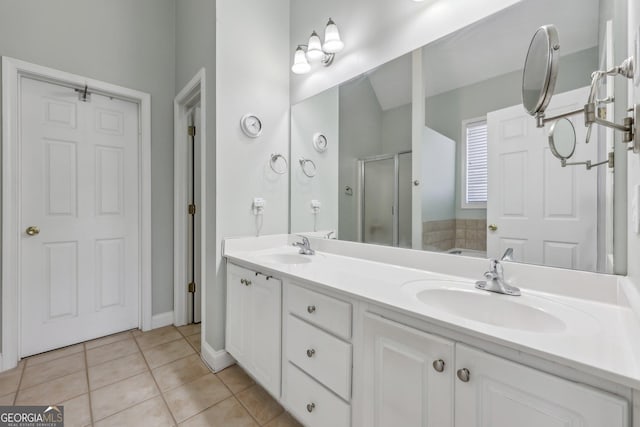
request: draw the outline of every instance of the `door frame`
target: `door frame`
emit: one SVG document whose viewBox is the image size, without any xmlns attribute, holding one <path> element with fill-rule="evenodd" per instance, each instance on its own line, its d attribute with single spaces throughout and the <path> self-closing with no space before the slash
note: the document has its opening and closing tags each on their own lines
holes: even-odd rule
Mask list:
<svg viewBox="0 0 640 427">
<path fill-rule="evenodd" d="M 180 326 L 188 323 L 187 315 L 188 311 L 185 285 L 187 284 L 187 258 L 185 257 L 188 241 L 187 201 L 187 146 L 184 142 L 187 132 L 189 111 L 199 97 L 200 111 L 200 127 L 197 131 L 200 136 L 200 176 L 195 178 L 200 180 L 200 204 L 197 208 L 197 212 L 201 215 L 200 264 L 200 283 L 196 285 L 200 288 L 201 308 L 206 298 L 206 264 L 204 260 L 206 253 L 206 173 L 206 76 L 205 69 L 201 68 L 196 74 L 183 88 L 174 99 L 174 244 L 173 248 L 174 266 L 174 325 Z M 206 311 L 201 309 L 201 324 L 205 324 Z"/>
<path fill-rule="evenodd" d="M 151 287 L 151 109 L 149 94 L 109 83 L 3 56 L 2 61 L 2 280 L 2 357 L 0 363 L 0 372 L 17 366 L 20 344 L 20 294 L 19 290 L 21 257 L 20 250 L 20 149 L 21 142 L 19 128 L 20 77 L 26 77 L 67 87 L 81 89 L 87 86 L 95 93 L 133 102 L 138 105 L 139 136 L 138 140 L 139 162 L 138 168 L 139 196 L 139 215 L 138 219 L 139 231 L 139 327 L 143 330 L 151 329 L 152 306 Z"/>
</svg>

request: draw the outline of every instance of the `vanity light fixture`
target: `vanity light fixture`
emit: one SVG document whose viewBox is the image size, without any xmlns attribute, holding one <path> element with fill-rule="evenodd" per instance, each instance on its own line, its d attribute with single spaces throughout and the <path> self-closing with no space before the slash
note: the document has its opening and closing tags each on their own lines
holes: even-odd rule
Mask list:
<svg viewBox="0 0 640 427">
<path fill-rule="evenodd" d="M 296 74 L 307 74 L 311 69 L 311 63 L 321 63 L 325 66 L 330 66 L 333 62 L 336 53 L 340 52 L 344 48 L 344 43 L 341 39 L 337 25 L 330 17 L 325 29 L 324 44 L 315 30 L 311 34 L 307 45 L 303 44 L 297 46 L 294 56 L 294 62 L 292 68 L 292 72 Z"/>
</svg>

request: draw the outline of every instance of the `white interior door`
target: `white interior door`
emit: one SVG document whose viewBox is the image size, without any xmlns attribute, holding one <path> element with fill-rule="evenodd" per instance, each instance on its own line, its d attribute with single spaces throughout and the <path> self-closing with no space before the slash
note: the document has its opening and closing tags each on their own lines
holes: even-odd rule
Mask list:
<svg viewBox="0 0 640 427">
<path fill-rule="evenodd" d="M 73 89 L 22 77 L 20 84 L 20 220 L 22 228 L 20 278 L 20 357 L 30 355 L 139 326 L 140 265 L 139 261 L 138 172 L 138 108 L 136 104 L 93 94 L 88 102 L 81 102 Z M 38 234 L 28 235 L 27 227 L 37 227 Z"/>
<path fill-rule="evenodd" d="M 489 142 L 488 147 L 489 173 L 487 215 L 488 224 L 497 226 L 497 231 L 487 231 L 487 252 L 490 257 L 499 256 L 507 247 L 513 247 L 515 261 L 591 271 L 595 271 L 597 263 L 597 169 L 587 171 L 584 166 L 569 166 L 562 168 L 559 160 L 553 156 L 548 146 L 548 128 L 536 128 L 534 119 L 527 115 L 521 105 L 489 113 L 487 117 Z M 603 160 L 597 157 L 597 132 L 593 132 L 591 143 L 585 144 L 586 129 L 581 114 L 571 117 L 577 136 L 576 152 L 570 161 Z M 555 95 L 547 112 L 548 116 L 581 108 L 588 96 L 588 87 Z"/>
</svg>

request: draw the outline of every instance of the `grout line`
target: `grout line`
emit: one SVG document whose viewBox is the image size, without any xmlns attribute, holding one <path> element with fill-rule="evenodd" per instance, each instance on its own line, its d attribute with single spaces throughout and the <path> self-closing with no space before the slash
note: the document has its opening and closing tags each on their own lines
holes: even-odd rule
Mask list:
<svg viewBox="0 0 640 427">
<path fill-rule="evenodd" d="M 20 376 L 17 388 L 15 392 L 13 403 L 14 407 L 16 404 L 18 395 L 21 389 L 22 382 L 27 364 L 27 360 L 23 358 L 24 362 L 20 373 Z"/>
<path fill-rule="evenodd" d="M 89 369 L 87 356 L 87 352 L 85 343 L 83 343 L 83 349 L 85 365 L 85 369 L 87 385 L 89 405 L 89 411 L 91 424 L 93 424 L 94 420 L 92 404 L 92 398 L 91 385 L 89 379 L 89 375 L 88 371 Z"/>
<path fill-rule="evenodd" d="M 139 350 L 143 357 L 143 359 L 147 367 L 149 374 L 154 382 L 155 385 L 159 393 L 159 395 L 163 401 L 168 412 L 177 427 L 178 423 L 167 402 L 163 392 L 161 390 L 144 355 L 140 346 L 134 336 L 134 341 Z"/>
</svg>

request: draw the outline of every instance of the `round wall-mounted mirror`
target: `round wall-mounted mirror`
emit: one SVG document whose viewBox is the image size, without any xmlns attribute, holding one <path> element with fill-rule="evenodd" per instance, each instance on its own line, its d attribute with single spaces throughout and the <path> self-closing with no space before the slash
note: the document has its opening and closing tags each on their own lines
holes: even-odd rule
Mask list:
<svg viewBox="0 0 640 427">
<path fill-rule="evenodd" d="M 534 35 L 530 44 L 526 59 L 523 73 L 522 90 L 522 99 L 525 109 L 533 116 L 542 115 L 551 99 L 555 88 L 558 70 L 559 42 L 557 29 L 552 25 L 546 25 L 539 28 Z"/>
<path fill-rule="evenodd" d="M 549 146 L 554 156 L 562 160 L 569 159 L 574 153 L 576 145 L 576 135 L 574 127 L 571 121 L 565 118 L 563 118 L 554 122 L 550 129 L 549 136 Z"/>
</svg>

